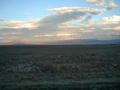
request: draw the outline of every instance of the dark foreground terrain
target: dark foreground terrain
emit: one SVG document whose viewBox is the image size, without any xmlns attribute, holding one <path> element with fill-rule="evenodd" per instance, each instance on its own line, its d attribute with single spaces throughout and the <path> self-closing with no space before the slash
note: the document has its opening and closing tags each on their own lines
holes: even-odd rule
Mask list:
<svg viewBox="0 0 120 90">
<path fill-rule="evenodd" d="M 44 89 L 49 90 L 120 90 L 119 86 L 120 84 L 120 44 L 116 45 L 71 45 L 65 46 L 61 45 L 47 46 L 34 46 L 0 46 L 0 90 L 40 90 Z"/>
</svg>

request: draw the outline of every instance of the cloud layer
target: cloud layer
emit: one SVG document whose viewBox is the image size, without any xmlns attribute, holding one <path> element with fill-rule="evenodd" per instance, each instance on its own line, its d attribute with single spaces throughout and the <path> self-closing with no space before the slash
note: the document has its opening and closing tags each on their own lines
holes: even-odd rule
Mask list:
<svg viewBox="0 0 120 90">
<path fill-rule="evenodd" d="M 106 9 L 112 9 L 117 7 L 117 5 L 111 0 L 109 2 L 105 2 L 105 0 L 87 0 L 87 2 L 95 4 L 99 6 L 105 6 L 107 8 L 105 8 L 99 9 L 87 7 L 68 7 L 54 8 L 47 10 L 53 13 L 47 15 L 43 18 L 41 18 L 25 21 L 8 20 L 0 19 L 0 42 L 4 43 L 14 41 L 22 41 L 32 43 L 46 43 L 52 41 L 66 40 L 77 39 L 112 39 L 113 36 L 119 36 L 120 34 L 120 16 L 115 15 L 108 17 L 103 17 L 103 18 L 99 20 L 95 20 L 93 17 L 95 16 L 98 17 L 102 14 L 106 12 Z M 77 24 L 73 21 L 78 21 Z"/>
<path fill-rule="evenodd" d="M 108 0 L 110 1 L 102 0 L 87 0 L 88 3 L 90 3 L 94 4 L 98 6 L 103 6 L 107 8 L 108 9 L 113 9 L 118 7 L 117 4 L 114 3 L 114 0 Z"/>
</svg>

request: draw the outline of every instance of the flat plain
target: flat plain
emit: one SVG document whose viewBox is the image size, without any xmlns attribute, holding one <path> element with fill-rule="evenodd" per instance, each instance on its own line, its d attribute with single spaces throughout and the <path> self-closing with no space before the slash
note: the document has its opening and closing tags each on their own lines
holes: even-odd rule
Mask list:
<svg viewBox="0 0 120 90">
<path fill-rule="evenodd" d="M 37 90 L 47 89 L 48 90 L 119 90 L 120 80 L 120 44 L 110 44 L 108 45 L 16 45 L 0 46 L 0 89 L 7 90 Z"/>
</svg>

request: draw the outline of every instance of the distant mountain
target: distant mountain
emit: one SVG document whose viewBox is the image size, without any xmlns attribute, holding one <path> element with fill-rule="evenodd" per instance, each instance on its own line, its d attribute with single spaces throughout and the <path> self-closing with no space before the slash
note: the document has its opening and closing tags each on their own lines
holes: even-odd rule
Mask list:
<svg viewBox="0 0 120 90">
<path fill-rule="evenodd" d="M 15 44 L 11 44 L 14 45 L 27 45 L 23 43 L 17 43 Z"/>
<path fill-rule="evenodd" d="M 89 39 L 77 39 L 73 40 L 67 40 L 55 42 L 52 42 L 46 43 L 52 45 L 52 44 L 55 45 L 60 45 L 58 44 L 63 45 L 65 44 L 65 45 L 78 44 L 120 44 L 120 39 L 107 40 L 103 40 Z"/>
<path fill-rule="evenodd" d="M 0 44 L 1 45 L 16 45 L 14 46 L 19 45 L 73 45 L 86 44 L 120 44 L 120 39 L 107 40 L 103 40 L 89 39 L 77 39 L 73 40 L 67 40 L 55 41 L 42 44 L 44 43 L 35 42 L 33 43 L 28 43 L 20 41 L 10 42 L 2 44 Z"/>
<path fill-rule="evenodd" d="M 5 45 L 25 45 L 25 43 L 21 41 L 15 41 L 11 42 L 9 42 Z"/>
</svg>

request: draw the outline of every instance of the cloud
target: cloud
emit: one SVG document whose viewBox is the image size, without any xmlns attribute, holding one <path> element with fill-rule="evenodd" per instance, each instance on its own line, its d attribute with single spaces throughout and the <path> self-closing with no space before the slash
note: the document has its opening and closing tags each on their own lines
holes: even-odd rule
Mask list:
<svg viewBox="0 0 120 90">
<path fill-rule="evenodd" d="M 0 18 L 0 21 L 4 21 L 4 19 L 2 18 Z"/>
<path fill-rule="evenodd" d="M 118 33 L 116 34 L 120 35 L 120 25 L 119 27 L 120 23 L 120 16 L 114 16 L 116 15 L 109 17 L 103 17 L 102 19 L 98 20 L 94 20 L 89 23 L 85 24 L 79 24 L 81 25 L 77 24 L 65 23 L 58 27 L 65 30 L 72 30 L 77 31 L 75 32 L 83 36 L 81 37 L 84 38 L 82 37 L 87 38 L 85 37 L 91 38 L 89 37 L 95 38 L 99 37 L 99 39 L 104 38 L 104 39 L 108 39 L 108 38 L 113 36 L 110 34 L 108 36 L 108 33 Z"/>
<path fill-rule="evenodd" d="M 49 9 L 49 11 L 54 11 L 59 12 L 59 14 L 69 13 L 76 12 L 82 12 L 85 13 L 83 12 L 94 14 L 99 14 L 99 13 L 104 11 L 106 9 L 99 9 L 86 7 L 63 7 L 61 8 L 57 8 Z"/>
<path fill-rule="evenodd" d="M 0 35 L 2 35 L 6 36 L 7 35 L 18 35 L 22 33 L 20 32 L 16 31 L 18 32 L 5 32 Z"/>
<path fill-rule="evenodd" d="M 105 17 L 101 20 L 103 23 L 104 24 L 119 24 L 120 22 L 120 16 L 117 16 L 116 15 L 109 17 Z"/>
<path fill-rule="evenodd" d="M 66 22 L 70 21 L 74 19 L 78 19 L 83 17 L 84 15 L 88 14 L 88 13 L 93 15 L 97 15 L 104 12 L 106 10 L 104 9 L 98 9 L 86 7 L 64 7 L 60 8 L 57 8 L 49 9 L 49 11 L 55 11 L 55 13 L 48 15 L 40 21 L 43 23 L 50 24 L 52 23 L 57 24 Z"/>
<path fill-rule="evenodd" d="M 94 15 L 98 15 L 104 12 L 106 10 L 102 9 L 98 9 L 86 7 L 63 7 L 61 8 L 57 8 L 49 9 L 49 11 L 54 11 L 54 13 L 47 15 L 43 18 L 42 19 L 38 19 L 26 21 L 20 21 L 10 20 L 6 20 L 2 22 L 0 22 L 0 29 L 25 29 L 30 30 L 38 28 L 45 29 L 47 28 L 45 27 L 52 27 L 50 28 L 55 27 L 56 29 L 56 26 L 63 23 L 68 22 L 72 20 L 82 19 L 82 18 L 88 14 Z M 92 17 L 88 16 L 85 21 L 86 21 L 90 18 Z"/>
<path fill-rule="evenodd" d="M 111 31 L 119 31 L 120 27 L 119 28 L 120 22 L 120 16 L 113 15 L 115 16 L 108 17 L 104 17 L 101 19 L 96 21 L 96 20 L 90 23 L 89 25 L 97 29 L 106 30 Z M 118 32 L 118 33 L 119 33 L 120 32 Z"/>
<path fill-rule="evenodd" d="M 73 20 L 77 20 L 82 21 L 83 17 L 84 19 L 83 23 L 84 22 L 86 21 L 86 22 L 91 19 L 93 15 L 99 15 L 105 12 L 106 9 L 100 9 L 85 7 L 64 7 L 60 8 L 56 8 L 50 9 L 48 10 L 51 11 L 56 12 L 45 17 L 42 21 L 42 23 L 45 23 L 50 25 L 53 24 L 57 24 L 55 25 L 62 23 L 68 22 Z"/>
<path fill-rule="evenodd" d="M 94 4 L 98 6 L 103 6 L 107 8 L 109 11 L 109 9 L 113 9 L 119 6 L 113 2 L 115 1 L 113 0 L 108 0 L 110 1 L 102 0 L 85 0 L 89 3 L 90 3 Z"/>
<path fill-rule="evenodd" d="M 50 9 L 48 10 L 53 12 L 54 13 L 45 16 L 45 17 L 40 19 L 36 19 L 25 21 L 20 21 L 10 20 L 6 20 L 2 22 L 0 22 L 0 30 L 21 30 L 25 32 L 27 30 L 33 30 L 31 31 L 35 30 L 38 33 L 44 34 L 46 32 L 50 33 L 51 32 L 56 32 L 60 30 L 59 26 L 60 26 L 64 23 L 71 22 L 69 21 L 76 20 L 83 20 L 84 17 L 84 21 L 82 22 L 86 22 L 90 20 L 91 17 L 92 19 L 92 15 L 98 15 L 104 12 L 106 10 L 104 9 L 98 9 L 86 7 L 63 7 L 61 8 L 56 8 Z"/>
<path fill-rule="evenodd" d="M 110 27 L 102 28 L 105 30 L 111 30 L 120 31 L 120 26 L 115 26 L 117 27 Z"/>
<path fill-rule="evenodd" d="M 77 35 L 75 32 L 62 30 L 60 31 L 58 31 L 53 33 L 41 34 L 34 35 L 33 37 L 38 38 L 53 38 L 53 37 L 60 40 L 63 39 L 63 40 L 66 39 L 73 39 L 72 36 Z"/>
<path fill-rule="evenodd" d="M 53 11 L 53 13 L 46 16 L 44 18 L 39 21 L 41 22 L 39 22 L 41 26 L 39 27 L 41 30 L 50 32 L 55 30 L 56 31 L 60 29 L 58 28 L 61 24 L 72 21 L 73 20 L 82 20 L 82 19 L 87 17 L 89 15 L 98 15 L 104 12 L 106 10 L 104 9 L 98 9 L 86 7 L 63 7 L 61 8 L 57 8 L 49 9 L 49 11 Z"/>
<path fill-rule="evenodd" d="M 34 19 L 36 20 L 23 21 L 9 20 L 5 20 L 1 22 L 0 23 L 0 29 L 25 29 L 29 30 L 34 29 L 38 26 L 35 24 L 39 22 L 39 19 Z"/>
<path fill-rule="evenodd" d="M 100 9 L 85 7 L 63 7 L 61 8 L 57 8 L 49 9 L 49 11 L 54 12 L 50 14 L 45 16 L 45 17 L 40 19 L 36 19 L 25 21 L 7 20 L 1 21 L 0 24 L 0 35 L 2 36 L 1 40 L 6 41 L 4 40 L 26 41 L 35 41 L 38 43 L 37 41 L 41 42 L 46 42 L 56 40 L 56 41 L 61 40 L 80 39 L 101 39 L 108 39 L 111 34 L 109 35 L 106 34 L 112 31 L 112 32 L 117 33 L 119 34 L 120 16 L 114 16 L 116 15 L 109 17 L 105 17 L 100 20 L 95 20 L 91 17 L 95 15 L 98 16 L 103 13 L 104 13 L 106 9 Z M 79 20 L 80 22 L 76 24 L 71 23 L 72 20 Z M 16 33 L 19 31 L 21 33 Z M 5 35 L 2 35 L 3 34 Z"/>
<path fill-rule="evenodd" d="M 92 16 L 89 16 L 89 15 L 81 21 L 83 22 L 81 23 L 88 23 L 92 20 Z"/>
<path fill-rule="evenodd" d="M 106 27 L 110 27 L 108 28 L 112 27 L 110 28 L 118 27 L 120 24 L 120 16 L 112 15 L 114 16 L 108 17 L 103 17 L 102 19 L 95 21 L 91 22 L 92 27 L 93 25 L 96 26 L 101 26 L 99 28 L 103 26 Z"/>
</svg>

